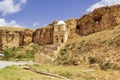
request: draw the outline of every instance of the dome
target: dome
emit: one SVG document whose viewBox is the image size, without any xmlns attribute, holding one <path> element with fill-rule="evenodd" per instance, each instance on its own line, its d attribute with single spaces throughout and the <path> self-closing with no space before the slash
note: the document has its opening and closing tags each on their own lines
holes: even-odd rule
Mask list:
<svg viewBox="0 0 120 80">
<path fill-rule="evenodd" d="M 65 22 L 61 20 L 59 21 L 58 21 L 57 25 L 59 25 L 64 24 L 65 26 Z"/>
</svg>

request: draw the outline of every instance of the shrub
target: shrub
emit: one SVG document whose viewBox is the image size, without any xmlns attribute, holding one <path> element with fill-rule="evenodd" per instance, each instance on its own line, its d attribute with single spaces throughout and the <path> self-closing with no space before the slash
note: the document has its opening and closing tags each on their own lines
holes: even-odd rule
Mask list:
<svg viewBox="0 0 120 80">
<path fill-rule="evenodd" d="M 66 52 L 66 48 L 60 50 L 60 55 L 65 55 L 67 51 Z"/>
<path fill-rule="evenodd" d="M 7 61 L 10 57 L 14 57 L 15 55 L 15 53 L 11 50 L 13 49 L 6 49 L 6 51 L 5 49 L 3 53 L 5 56 L 4 57 Z"/>
<path fill-rule="evenodd" d="M 95 57 L 90 56 L 88 59 L 89 59 L 89 63 L 92 64 L 93 64 L 97 61 Z"/>
<path fill-rule="evenodd" d="M 112 69 L 116 70 L 120 70 L 120 64 L 116 63 L 112 63 L 111 68 Z"/>
<path fill-rule="evenodd" d="M 27 55 L 25 54 L 19 54 L 15 57 L 19 59 L 26 58 L 27 58 Z"/>
<path fill-rule="evenodd" d="M 28 60 L 33 59 L 34 55 L 34 54 L 39 48 L 39 46 L 34 44 L 35 45 L 30 46 L 31 48 L 31 49 L 24 50 L 24 46 L 23 48 L 23 46 L 21 46 L 17 48 L 10 49 L 6 49 L 3 51 L 1 52 L 5 55 L 3 59 L 8 60 L 14 60 L 18 59 L 23 60 Z M 23 50 L 25 51 L 23 52 L 21 52 L 21 50 Z"/>
<path fill-rule="evenodd" d="M 65 47 L 71 50 L 71 49 L 75 48 L 75 43 L 70 43 L 72 44 L 67 44 Z"/>
<path fill-rule="evenodd" d="M 109 61 L 105 61 L 107 62 L 104 62 L 100 64 L 100 68 L 103 70 L 106 70 L 111 68 L 111 63 Z"/>
<path fill-rule="evenodd" d="M 111 69 L 116 70 L 120 70 L 120 65 L 116 63 L 112 63 L 111 61 L 106 61 L 100 64 L 100 68 L 103 70 Z"/>
</svg>

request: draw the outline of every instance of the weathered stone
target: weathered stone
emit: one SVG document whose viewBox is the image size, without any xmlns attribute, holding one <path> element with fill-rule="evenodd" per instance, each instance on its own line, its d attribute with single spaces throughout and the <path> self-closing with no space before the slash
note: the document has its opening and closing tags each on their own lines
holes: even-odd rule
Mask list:
<svg viewBox="0 0 120 80">
<path fill-rule="evenodd" d="M 19 47 L 20 39 L 20 35 L 18 31 L 8 31 L 0 30 L 0 49 L 4 49 L 9 48 Z"/>
<path fill-rule="evenodd" d="M 33 39 L 34 37 L 34 42 L 40 45 L 52 44 L 53 42 L 53 29 L 54 31 L 53 27 L 44 27 L 46 28 L 42 28 L 38 29 L 35 31 L 33 37 L 34 35 Z"/>
<path fill-rule="evenodd" d="M 74 32 L 75 33 L 77 23 L 76 19 L 70 19 L 65 21 L 69 35 L 68 34 L 68 39 L 72 39 L 73 37 Z"/>
<path fill-rule="evenodd" d="M 33 40 L 33 31 L 29 29 L 25 29 L 24 31 L 23 38 L 23 43 L 24 45 L 32 42 Z"/>
<path fill-rule="evenodd" d="M 71 32 L 75 32 L 76 27 L 77 23 L 76 19 L 70 19 L 65 21 L 67 27 Z"/>
<path fill-rule="evenodd" d="M 112 29 L 112 28 L 120 23 L 120 5 L 114 5 L 116 6 L 105 7 L 99 8 L 94 10 L 93 12 L 83 16 L 82 18 L 78 19 L 77 20 L 76 33 L 80 35 L 87 35 L 93 33 L 94 33 L 107 29 Z"/>
</svg>

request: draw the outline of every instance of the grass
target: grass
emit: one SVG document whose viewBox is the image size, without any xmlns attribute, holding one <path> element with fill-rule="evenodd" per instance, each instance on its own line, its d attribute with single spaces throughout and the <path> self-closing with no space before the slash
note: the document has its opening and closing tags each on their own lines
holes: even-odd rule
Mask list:
<svg viewBox="0 0 120 80">
<path fill-rule="evenodd" d="M 0 80 L 59 80 L 61 79 L 50 77 L 49 77 L 37 74 L 36 73 L 21 69 L 22 68 L 17 68 L 19 67 L 12 65 L 14 66 L 10 66 L 3 69 L 0 69 Z"/>
<path fill-rule="evenodd" d="M 114 70 L 104 70 L 89 68 L 89 66 L 85 64 L 83 65 L 75 66 L 71 66 L 57 65 L 57 66 L 50 64 L 36 64 L 32 65 L 28 65 L 30 66 L 34 69 L 38 70 L 36 71 L 41 71 L 50 73 L 55 74 L 66 77 L 72 80 L 120 80 L 120 71 Z M 60 79 L 46 76 L 42 75 L 26 70 L 25 70 L 13 65 L 14 66 L 9 66 L 3 69 L 0 69 L 0 80 L 63 80 L 65 79 Z"/>
<path fill-rule="evenodd" d="M 42 71 L 51 73 L 66 77 L 72 80 L 119 80 L 120 78 L 120 71 L 114 70 L 104 70 L 89 68 L 89 65 L 83 64 L 85 65 L 73 66 L 68 65 L 70 66 L 58 65 L 54 66 L 56 65 L 46 64 L 33 64 L 35 65 L 31 66 L 39 71 Z"/>
<path fill-rule="evenodd" d="M 30 43 L 32 44 L 29 44 L 25 46 L 21 46 L 17 48 L 11 49 L 7 49 L 1 52 L 2 53 L 5 55 L 2 59 L 5 60 L 33 60 L 34 56 L 34 53 L 38 50 L 40 46 L 39 46 L 36 44 Z"/>
</svg>

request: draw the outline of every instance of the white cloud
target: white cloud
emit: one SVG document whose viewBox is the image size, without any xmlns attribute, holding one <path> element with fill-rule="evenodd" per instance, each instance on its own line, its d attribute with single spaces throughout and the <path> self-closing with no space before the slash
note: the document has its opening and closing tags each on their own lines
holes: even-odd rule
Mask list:
<svg viewBox="0 0 120 80">
<path fill-rule="evenodd" d="M 26 26 L 22 26 L 18 24 L 17 23 L 15 20 L 13 20 L 9 22 L 7 22 L 4 18 L 0 18 L 0 27 L 9 27 L 7 26 L 16 27 L 24 27 Z"/>
<path fill-rule="evenodd" d="M 0 1 L 0 11 L 2 14 L 3 15 L 11 14 L 16 13 L 20 11 L 21 11 L 23 5 L 27 3 L 27 0 L 19 0 L 19 2 L 15 3 L 16 0 L 4 0 Z"/>
<path fill-rule="evenodd" d="M 97 8 L 107 6 L 120 4 L 120 0 L 102 0 L 98 2 L 89 7 L 89 8 L 85 11 L 90 12 Z"/>
<path fill-rule="evenodd" d="M 39 22 L 35 22 L 34 21 L 33 26 L 36 27 L 40 26 L 40 23 Z"/>
</svg>

